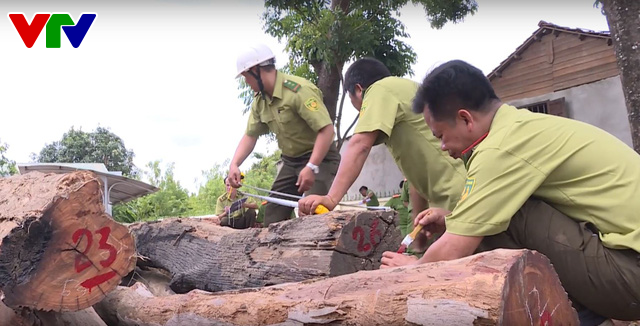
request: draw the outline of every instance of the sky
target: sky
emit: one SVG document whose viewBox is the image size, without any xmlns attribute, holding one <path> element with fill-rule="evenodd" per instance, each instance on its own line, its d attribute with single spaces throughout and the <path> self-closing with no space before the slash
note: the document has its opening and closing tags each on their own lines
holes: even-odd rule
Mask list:
<svg viewBox="0 0 640 326">
<path fill-rule="evenodd" d="M 6 157 L 19 163 L 29 163 L 31 153 L 38 153 L 45 145 L 59 140 L 72 127 L 88 132 L 104 126 L 123 139 L 126 147 L 135 153 L 134 164 L 142 169 L 149 161 L 160 160 L 162 164 L 175 163 L 175 178 L 192 193 L 205 181 L 202 172 L 231 158 L 245 130 L 247 117 L 241 114 L 243 103 L 238 97 L 235 62 L 239 50 L 254 43 L 266 43 L 275 53 L 278 68 L 288 61 L 284 44 L 264 33 L 260 14 L 264 11 L 263 2 L 250 0 L 223 1 L 211 0 L 35 0 L 1 0 L 0 5 L 0 71 L 0 142 L 9 144 Z M 595 0 L 478 0 L 479 11 L 458 24 L 448 24 L 440 30 L 431 29 L 422 8 L 409 5 L 402 9 L 400 18 L 410 36 L 406 41 L 417 53 L 417 63 L 412 67 L 415 75 L 406 77 L 418 81 L 438 65 L 452 59 L 462 59 L 488 73 L 504 60 L 536 30 L 539 21 L 544 20 L 562 26 L 600 31 L 609 29 L 605 18 L 593 4 Z M 23 12 L 30 23 L 35 12 L 68 12 L 76 22 L 82 12 L 94 12 L 98 15 L 79 48 L 73 48 L 63 33 L 61 49 L 46 49 L 46 31 L 42 32 L 32 48 L 27 48 L 7 16 L 8 12 Z M 260 139 L 254 151 L 272 154 L 277 145 Z M 350 123 L 357 113 L 346 100 L 344 120 Z M 252 161 L 248 160 L 240 169 L 247 170 Z"/>
</svg>

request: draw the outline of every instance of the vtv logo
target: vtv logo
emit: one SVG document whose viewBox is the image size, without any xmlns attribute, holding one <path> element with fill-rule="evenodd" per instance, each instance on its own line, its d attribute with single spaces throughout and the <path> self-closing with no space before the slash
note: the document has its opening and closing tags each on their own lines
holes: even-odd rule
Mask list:
<svg viewBox="0 0 640 326">
<path fill-rule="evenodd" d="M 24 13 L 9 13 L 8 16 L 11 21 L 18 32 L 27 48 L 31 49 L 46 24 L 46 48 L 60 48 L 61 44 L 61 27 L 65 33 L 71 44 L 75 48 L 79 47 L 96 17 L 97 13 L 82 13 L 77 25 L 68 13 L 36 13 L 33 18 L 31 24 L 28 23 Z"/>
</svg>

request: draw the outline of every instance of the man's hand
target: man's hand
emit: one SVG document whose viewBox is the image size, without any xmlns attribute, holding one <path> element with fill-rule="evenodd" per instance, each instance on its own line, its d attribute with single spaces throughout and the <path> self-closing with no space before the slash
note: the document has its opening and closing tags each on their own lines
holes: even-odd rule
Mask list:
<svg viewBox="0 0 640 326">
<path fill-rule="evenodd" d="M 231 165 L 229 170 L 228 179 L 230 185 L 235 188 L 239 188 L 241 185 L 241 173 L 239 167 L 236 165 Z"/>
<path fill-rule="evenodd" d="M 416 256 L 411 256 L 389 251 L 383 253 L 381 260 L 381 269 L 416 264 L 418 260 Z"/>
<path fill-rule="evenodd" d="M 303 193 L 310 189 L 313 185 L 315 181 L 315 176 L 312 170 L 308 167 L 304 167 L 301 171 L 295 186 L 299 186 L 298 191 L 299 193 Z"/>
<path fill-rule="evenodd" d="M 447 230 L 446 229 L 445 216 L 451 212 L 445 209 L 437 208 L 430 208 L 425 210 L 424 210 L 417 215 L 414 221 L 414 227 L 418 225 L 418 224 L 423 225 L 423 229 L 421 232 L 429 238 L 433 237 L 436 234 L 440 234 Z"/>
<path fill-rule="evenodd" d="M 314 213 L 318 205 L 322 205 L 331 211 L 338 205 L 328 196 L 310 195 L 299 200 L 298 204 L 298 208 L 300 213 L 306 215 L 310 215 Z"/>
</svg>

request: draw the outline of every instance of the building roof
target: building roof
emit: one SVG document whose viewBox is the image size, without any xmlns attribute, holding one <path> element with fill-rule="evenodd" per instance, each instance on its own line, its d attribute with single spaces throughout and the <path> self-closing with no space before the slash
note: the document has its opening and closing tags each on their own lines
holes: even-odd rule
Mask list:
<svg viewBox="0 0 640 326">
<path fill-rule="evenodd" d="M 119 203 L 126 202 L 142 196 L 157 192 L 158 188 L 143 182 L 125 177 L 120 171 L 108 171 L 104 164 L 100 163 L 18 163 L 18 167 L 20 174 L 25 174 L 34 171 L 45 173 L 67 173 L 79 170 L 89 170 L 106 179 L 107 187 L 109 194 L 109 202 L 113 205 Z"/>
<path fill-rule="evenodd" d="M 547 22 L 541 20 L 538 24 L 539 28 L 521 45 L 510 55 L 503 61 L 490 73 L 487 76 L 490 80 L 498 75 L 515 60 L 517 60 L 522 53 L 532 44 L 542 38 L 543 36 L 553 34 L 557 36 L 560 33 L 569 33 L 578 35 L 582 38 L 591 37 L 607 39 L 608 41 L 608 45 L 611 45 L 611 36 L 609 31 L 603 31 L 599 32 L 585 29 L 564 27 Z"/>
</svg>

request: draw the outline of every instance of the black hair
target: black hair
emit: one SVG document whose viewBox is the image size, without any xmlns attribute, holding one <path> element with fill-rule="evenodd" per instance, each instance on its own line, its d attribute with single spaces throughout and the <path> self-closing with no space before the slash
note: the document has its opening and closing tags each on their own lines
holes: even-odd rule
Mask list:
<svg viewBox="0 0 640 326">
<path fill-rule="evenodd" d="M 403 180 L 402 179 L 399 185 L 399 188 L 402 189 L 404 185 L 405 181 Z"/>
<path fill-rule="evenodd" d="M 364 191 L 368 191 L 368 187 L 364 186 L 361 186 L 359 189 L 359 191 L 366 190 Z"/>
<path fill-rule="evenodd" d="M 348 69 L 345 74 L 344 81 L 344 90 L 352 94 L 355 94 L 355 86 L 358 84 L 365 90 L 374 83 L 384 78 L 391 76 L 391 73 L 387 67 L 380 61 L 374 58 L 366 57 L 354 62 Z"/>
<path fill-rule="evenodd" d="M 483 74 L 481 70 L 461 60 L 453 60 L 443 64 L 436 68 L 427 75 L 417 92 L 413 102 L 413 111 L 416 113 L 422 113 L 426 105 L 435 120 L 448 120 L 452 119 L 460 108 L 473 111 L 484 111 L 488 109 L 491 102 L 499 99 L 487 77 Z"/>
<path fill-rule="evenodd" d="M 228 176 L 225 176 L 223 180 L 223 182 L 225 185 L 228 178 Z"/>
</svg>

